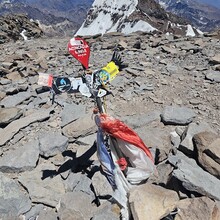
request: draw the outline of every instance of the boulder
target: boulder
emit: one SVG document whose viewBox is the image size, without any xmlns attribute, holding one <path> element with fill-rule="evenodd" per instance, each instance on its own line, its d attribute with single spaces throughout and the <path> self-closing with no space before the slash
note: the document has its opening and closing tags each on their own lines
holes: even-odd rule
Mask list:
<svg viewBox="0 0 220 220">
<path fill-rule="evenodd" d="M 200 194 L 216 200 L 220 201 L 220 180 L 215 177 L 198 166 L 195 160 L 189 158 L 182 153 L 178 151 L 176 155 L 170 156 L 169 156 L 168 160 L 176 169 L 172 172 L 172 176 L 178 179 L 182 184 L 184 188 L 191 192 L 196 192 Z"/>
<path fill-rule="evenodd" d="M 178 203 L 178 211 L 175 217 L 175 220 L 201 220 L 216 220 L 220 219 L 220 203 L 218 202 L 216 202 L 209 198 L 202 196 L 204 197 L 186 199 L 180 200 Z"/>
<path fill-rule="evenodd" d="M 161 115 L 161 119 L 164 124 L 168 125 L 186 125 L 192 122 L 196 115 L 194 111 L 186 107 L 170 106 L 166 106 L 164 110 Z"/>
<path fill-rule="evenodd" d="M 89 196 L 89 195 L 80 191 L 74 192 L 76 191 L 72 192 L 68 192 L 64 194 L 63 195 L 61 198 L 59 207 L 58 208 L 58 215 L 60 220 L 71 220 L 73 219 L 73 215 L 75 220 L 87 220 L 92 218 L 95 211 L 95 206 L 92 205 L 92 201 Z"/>
<path fill-rule="evenodd" d="M 1 108 L 0 111 L 0 126 L 4 126 L 8 124 L 14 120 L 18 119 L 23 113 L 21 109 L 20 108 L 12 107 L 10 108 Z"/>
<path fill-rule="evenodd" d="M 51 109 L 45 109 L 47 110 L 42 110 L 36 111 L 29 115 L 25 117 L 15 120 L 12 122 L 7 126 L 4 129 L 0 130 L 0 138 L 1 136 L 0 142 L 0 146 L 4 145 L 7 142 L 12 138 L 14 137 L 14 135 L 18 133 L 20 129 L 24 128 L 30 124 L 35 122 L 44 120 L 49 118 L 50 116 Z"/>
<path fill-rule="evenodd" d="M 77 138 L 81 136 L 87 136 L 87 135 L 95 133 L 96 129 L 96 126 L 94 120 L 93 121 L 90 114 L 86 114 L 88 115 L 83 116 L 67 125 L 62 129 L 65 136 L 69 138 L 69 140 L 74 140 L 72 139 Z"/>
<path fill-rule="evenodd" d="M 198 157 L 198 161 L 203 168 L 210 173 L 220 179 L 220 137 L 217 135 L 213 133 L 209 132 L 202 132 L 198 134 L 196 134 L 193 138 L 193 140 Z"/>
<path fill-rule="evenodd" d="M 177 193 L 174 191 L 165 189 L 162 187 L 156 185 L 150 184 L 144 184 L 131 189 L 131 190 L 129 194 L 129 202 L 134 220 L 142 220 L 151 219 L 153 220 L 160 219 L 164 216 L 172 211 L 176 206 L 179 200 Z"/>
<path fill-rule="evenodd" d="M 42 179 L 42 172 L 47 172 L 49 173 L 55 170 L 56 170 L 55 166 L 51 164 L 40 164 L 42 165 L 38 165 L 36 169 L 22 173 L 17 180 L 28 190 L 30 198 L 31 198 L 32 202 L 37 203 L 41 203 L 47 205 L 51 207 L 56 207 L 65 191 L 64 183 L 59 175 L 52 178 L 50 178 Z"/>
<path fill-rule="evenodd" d="M 45 157 L 49 157 L 54 156 L 60 152 L 64 152 L 67 148 L 68 144 L 68 138 L 57 132 L 48 132 L 46 133 L 41 133 L 39 134 L 40 150 L 40 154 L 44 156 Z"/>
<path fill-rule="evenodd" d="M 22 172 L 34 169 L 36 167 L 38 159 L 39 159 L 39 142 L 35 140 L 33 140 L 21 146 L 16 146 L 15 149 L 11 149 L 3 154 L 0 158 L 0 171 L 5 172 L 11 173 Z"/>
<path fill-rule="evenodd" d="M 18 218 L 21 214 L 25 213 L 31 209 L 31 201 L 28 194 L 21 188 L 18 182 L 9 178 L 2 173 L 0 171 L 0 219 L 18 219 Z"/>
<path fill-rule="evenodd" d="M 181 141 L 182 140 L 179 146 L 179 149 L 186 154 L 190 155 L 194 154 L 194 147 L 192 139 L 193 139 L 193 136 L 201 132 L 206 131 L 214 132 L 209 125 L 205 122 L 200 122 L 202 123 L 192 123 L 188 125 L 181 137 Z"/>
</svg>

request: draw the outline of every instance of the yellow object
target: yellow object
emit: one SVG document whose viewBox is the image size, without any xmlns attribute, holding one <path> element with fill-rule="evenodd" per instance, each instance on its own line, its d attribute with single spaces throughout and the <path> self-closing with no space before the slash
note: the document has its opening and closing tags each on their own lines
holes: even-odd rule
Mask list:
<svg viewBox="0 0 220 220">
<path fill-rule="evenodd" d="M 106 66 L 101 69 L 104 70 L 110 74 L 110 81 L 112 81 L 116 76 L 119 72 L 119 69 L 117 65 L 114 65 L 116 64 L 112 61 L 110 62 L 106 65 Z"/>
</svg>

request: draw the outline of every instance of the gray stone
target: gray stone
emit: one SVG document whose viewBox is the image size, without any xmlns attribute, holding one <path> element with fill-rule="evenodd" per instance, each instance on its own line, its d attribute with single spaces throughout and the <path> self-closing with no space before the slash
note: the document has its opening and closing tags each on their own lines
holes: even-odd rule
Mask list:
<svg viewBox="0 0 220 220">
<path fill-rule="evenodd" d="M 77 191 L 83 192 L 88 195 L 89 195 L 91 200 L 95 199 L 94 194 L 91 189 L 91 185 L 92 181 L 90 178 L 85 175 L 82 175 L 79 182 L 74 189 L 75 192 L 79 192 Z"/>
<path fill-rule="evenodd" d="M 71 140 L 74 138 L 77 138 L 81 136 L 83 137 L 94 133 L 96 130 L 96 126 L 94 120 L 92 119 L 90 114 L 88 114 L 82 117 L 81 117 L 75 121 L 74 121 L 67 125 L 63 128 L 63 134 Z"/>
<path fill-rule="evenodd" d="M 214 132 L 209 125 L 205 122 L 200 122 L 202 123 L 192 123 L 188 125 L 181 138 L 182 140 L 179 146 L 179 149 L 185 153 L 188 154 L 193 154 L 194 150 L 194 147 L 192 139 L 194 135 L 199 133 L 202 132 L 207 131 Z"/>
<path fill-rule="evenodd" d="M 14 172 L 21 172 L 29 170 L 31 170 L 36 167 L 37 162 L 39 157 L 39 142 L 37 141 L 31 141 L 22 146 L 18 146 L 13 150 L 6 151 L 6 153 L 1 156 L 0 159 L 0 171 L 5 172 L 13 173 Z"/>
<path fill-rule="evenodd" d="M 79 118 L 85 115 L 85 106 L 78 104 L 80 105 L 78 105 L 74 103 L 72 104 L 65 104 L 64 108 L 61 114 L 61 118 L 62 122 L 61 126 L 63 127 L 73 121 L 74 121 Z"/>
<path fill-rule="evenodd" d="M 213 81 L 217 83 L 220 83 L 220 75 L 219 71 L 210 71 L 206 73 L 206 79 Z"/>
<path fill-rule="evenodd" d="M 34 93 L 30 92 L 22 92 L 18 93 L 18 94 L 5 97 L 2 101 L 1 99 L 0 105 L 3 105 L 5 107 L 14 107 L 19 104 L 20 104 L 26 100 L 34 96 Z"/>
<path fill-rule="evenodd" d="M 93 176 L 92 179 L 92 183 L 95 189 L 96 195 L 99 196 L 103 197 L 107 196 L 111 196 L 113 193 L 112 188 L 108 181 L 107 182 L 107 178 L 100 172 L 96 172 Z"/>
<path fill-rule="evenodd" d="M 178 211 L 176 216 L 175 217 L 176 220 L 183 220 L 181 219 L 188 220 L 194 220 L 209 219 L 216 220 L 220 219 L 220 207 L 217 202 L 216 202 L 209 198 L 202 196 L 204 197 L 194 198 L 189 198 L 181 200 L 178 203 Z"/>
<path fill-rule="evenodd" d="M 81 143 L 79 144 L 82 145 L 87 145 L 91 146 L 94 142 L 96 139 L 96 135 L 97 137 L 96 133 L 83 137 L 79 137 L 77 140 L 77 142 Z M 80 146 L 80 148 L 76 151 L 81 150 L 82 146 Z"/>
<path fill-rule="evenodd" d="M 57 153 L 62 152 L 66 150 L 68 145 L 68 138 L 57 132 L 46 132 L 48 133 L 43 133 L 39 134 L 40 148 L 40 154 L 46 157 L 55 156 Z"/>
<path fill-rule="evenodd" d="M 95 206 L 94 206 L 91 204 L 92 202 L 89 196 L 89 195 L 86 194 L 80 191 L 76 191 L 78 192 L 71 192 L 65 193 L 62 197 L 60 201 L 60 205 L 58 208 L 58 215 L 60 220 L 72 220 L 74 215 L 74 219 L 77 220 L 87 220 L 92 218 L 95 211 Z"/>
<path fill-rule="evenodd" d="M 164 124 L 179 125 L 186 125 L 192 122 L 196 115 L 194 111 L 186 107 L 170 106 L 166 106 L 164 110 L 161 115 L 161 118 Z"/>
<path fill-rule="evenodd" d="M 95 213 L 93 218 L 91 219 L 94 220 L 118 220 L 122 219 L 120 217 L 120 209 L 116 204 L 112 204 L 108 202 L 106 202 L 100 207 L 99 207 L 98 211 Z"/>
<path fill-rule="evenodd" d="M 37 219 L 38 220 L 56 220 L 58 219 L 57 212 L 56 214 L 55 210 L 41 210 Z"/>
<path fill-rule="evenodd" d="M 134 187 L 130 190 L 129 197 L 129 202 L 131 209 L 132 215 L 134 219 L 146 219 L 146 215 L 148 220 L 149 219 L 156 220 L 160 219 L 166 214 L 170 212 L 175 208 L 177 203 L 179 200 L 178 196 L 176 192 L 171 190 L 168 190 L 160 186 L 155 185 L 151 184 L 142 184 L 142 185 Z"/>
<path fill-rule="evenodd" d="M 0 111 L 0 126 L 4 126 L 8 124 L 14 120 L 15 120 L 21 116 L 22 114 L 22 110 L 18 108 L 13 107 L 11 108 L 1 108 Z"/>
<path fill-rule="evenodd" d="M 216 64 L 220 64 L 220 54 L 216 54 L 216 55 L 210 58 L 210 62 Z"/>
<path fill-rule="evenodd" d="M 35 205 L 31 208 L 31 210 L 26 213 L 25 213 L 24 217 L 25 215 L 25 219 L 32 220 L 36 219 L 39 214 L 42 209 L 43 211 L 44 205 L 40 204 L 37 204 Z"/>
<path fill-rule="evenodd" d="M 28 190 L 30 198 L 31 198 L 32 202 L 37 203 L 41 203 L 52 207 L 56 207 L 65 191 L 64 185 L 60 175 L 54 176 L 56 177 L 50 178 L 42 179 L 42 172 L 46 170 L 53 170 L 51 171 L 57 170 L 55 166 L 51 164 L 42 164 L 37 166 L 37 168 L 31 171 L 28 171 L 21 174 L 18 179 L 21 184 Z"/>
<path fill-rule="evenodd" d="M 150 123 L 157 120 L 159 121 L 160 119 L 160 112 L 158 111 L 152 111 L 154 112 L 150 112 L 145 114 L 137 115 L 125 116 L 120 118 L 120 120 L 124 121 L 124 122 L 130 126 L 135 129 L 136 128 L 141 127 Z"/>
<path fill-rule="evenodd" d="M 20 129 L 24 128 L 30 124 L 35 122 L 44 120 L 49 118 L 50 116 L 51 109 L 48 109 L 44 110 L 40 110 L 33 113 L 27 116 L 20 119 L 16 120 L 12 122 L 7 126 L 4 129 L 0 130 L 0 146 L 4 145 L 4 144 L 12 138 L 15 134 L 19 132 Z"/>
<path fill-rule="evenodd" d="M 7 177 L 2 173 L 0 171 L 0 218 L 3 219 L 13 219 L 26 212 L 30 210 L 31 208 L 31 200 L 30 200 L 28 195 L 20 186 L 15 180 L 12 180 Z"/>
<path fill-rule="evenodd" d="M 65 179 L 64 183 L 66 191 L 69 192 L 74 191 L 75 187 L 81 182 L 82 182 L 83 176 L 81 173 L 73 173 L 71 172 L 67 178 L 68 179 Z"/>
<path fill-rule="evenodd" d="M 170 156 L 168 159 L 170 163 L 176 167 L 172 174 L 175 178 L 179 179 L 182 183 L 183 187 L 190 191 L 199 193 L 200 194 L 216 200 L 220 201 L 220 180 L 219 180 L 215 177 L 202 169 L 202 168 L 197 165 L 196 161 L 187 157 L 183 154 L 183 153 L 179 152 L 174 156 Z"/>
</svg>

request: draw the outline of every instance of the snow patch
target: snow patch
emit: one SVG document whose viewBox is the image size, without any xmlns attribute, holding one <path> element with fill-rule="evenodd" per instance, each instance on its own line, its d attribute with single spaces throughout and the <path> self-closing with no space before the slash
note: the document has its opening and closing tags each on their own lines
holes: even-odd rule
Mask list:
<svg viewBox="0 0 220 220">
<path fill-rule="evenodd" d="M 25 34 L 26 30 L 24 29 L 20 34 L 26 42 L 28 39 L 26 35 L 25 37 Z"/>
<path fill-rule="evenodd" d="M 186 36 L 190 36 L 194 37 L 196 35 L 191 25 L 187 25 L 187 27 Z"/>
<path fill-rule="evenodd" d="M 148 23 L 144 21 L 141 20 L 139 21 L 135 24 L 134 25 L 131 23 L 125 23 L 124 26 L 126 26 L 122 29 L 122 33 L 127 34 L 129 34 L 133 32 L 140 31 L 147 32 L 151 32 L 155 30 L 157 30 L 157 29 L 153 27 Z"/>
</svg>

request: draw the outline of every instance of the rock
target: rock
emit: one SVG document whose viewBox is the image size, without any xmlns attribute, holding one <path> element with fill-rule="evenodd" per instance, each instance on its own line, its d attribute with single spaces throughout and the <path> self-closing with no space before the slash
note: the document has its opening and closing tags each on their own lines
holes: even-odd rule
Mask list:
<svg viewBox="0 0 220 220">
<path fill-rule="evenodd" d="M 162 46 L 161 48 L 163 52 L 174 54 L 178 53 L 178 51 L 176 49 L 168 47 L 169 46 Z"/>
<path fill-rule="evenodd" d="M 14 107 L 28 99 L 29 99 L 33 96 L 35 95 L 31 92 L 22 92 L 18 93 L 18 94 L 5 97 L 2 101 L 1 99 L 0 105 L 4 106 L 5 107 Z"/>
<path fill-rule="evenodd" d="M 213 81 L 217 83 L 220 83 L 220 75 L 219 71 L 211 71 L 207 72 L 205 76 L 206 76 L 206 79 Z"/>
<path fill-rule="evenodd" d="M 85 114 L 85 106 L 81 105 L 78 105 L 74 103 L 72 104 L 67 104 L 65 105 L 63 110 L 61 114 L 61 118 L 62 122 L 61 126 L 63 127 L 70 123 L 70 122 L 74 121 L 79 118 L 84 116 Z"/>
<path fill-rule="evenodd" d="M 174 156 L 169 156 L 168 161 L 176 167 L 172 174 L 177 179 L 182 182 L 183 187 L 192 192 L 196 192 L 200 194 L 216 200 L 220 201 L 220 180 L 210 174 L 197 165 L 197 164 L 194 160 L 187 157 L 183 154 L 179 152 Z"/>
<path fill-rule="evenodd" d="M 220 64 L 220 54 L 216 54 L 216 55 L 210 58 L 210 62 L 214 64 Z"/>
<path fill-rule="evenodd" d="M 85 146 L 80 146 L 82 147 L 78 148 L 77 153 L 79 153 L 79 155 L 81 155 L 86 152 L 84 151 L 88 149 L 88 147 L 89 147 L 93 144 L 96 139 L 97 136 L 96 133 L 83 137 L 79 137 L 77 140 L 80 144 L 81 145 L 88 145 L 87 149 Z"/>
<path fill-rule="evenodd" d="M 214 220 L 218 220 L 220 217 L 220 207 L 216 202 L 212 200 L 207 197 L 199 197 L 201 198 L 184 199 L 179 201 L 177 207 L 178 205 L 178 211 L 175 217 L 175 220 L 183 220 L 181 219 L 188 220 L 192 220 L 190 219 L 196 220 L 207 219 Z"/>
<path fill-rule="evenodd" d="M 161 118 L 164 124 L 179 125 L 186 125 L 192 122 L 196 115 L 194 111 L 190 109 L 185 107 L 171 106 L 166 106 L 164 110 L 161 115 Z"/>
<path fill-rule="evenodd" d="M 29 220 L 33 219 L 36 219 L 39 214 L 42 209 L 43 211 L 44 205 L 40 204 L 35 204 L 37 205 L 32 206 L 31 210 L 26 213 L 25 213 L 24 217 L 25 215 L 25 219 L 31 219 Z"/>
<path fill-rule="evenodd" d="M 139 128 L 135 129 L 136 132 L 140 137 L 143 141 L 147 147 L 152 148 L 156 148 L 158 152 L 157 153 L 158 161 L 162 161 L 166 159 L 169 152 L 171 151 L 172 147 L 170 143 L 169 133 L 171 132 L 167 131 L 166 131 L 158 126 L 150 127 L 152 126 L 146 126 Z"/>
<path fill-rule="evenodd" d="M 95 207 L 91 204 L 92 202 L 89 196 L 89 195 L 86 194 L 82 192 L 78 191 L 79 192 L 71 192 L 65 193 L 62 197 L 60 201 L 60 205 L 58 208 L 58 215 L 60 220 L 72 220 L 74 215 L 74 219 L 77 220 L 87 220 L 92 218 L 94 213 Z"/>
<path fill-rule="evenodd" d="M 11 80 L 12 81 L 20 81 L 18 80 L 22 79 L 22 77 L 18 71 L 14 72 L 12 72 L 8 74 L 7 75 L 7 79 Z"/>
<path fill-rule="evenodd" d="M 4 97 L 5 99 L 6 93 L 1 91 L 0 91 L 0 102 Z"/>
<path fill-rule="evenodd" d="M 74 190 L 78 184 L 82 183 L 82 182 L 84 178 L 82 174 L 80 173 L 74 173 L 72 171 L 64 182 L 66 191 L 69 192 L 74 191 Z"/>
<path fill-rule="evenodd" d="M 51 171 L 55 170 L 55 166 L 54 166 L 50 164 L 41 164 L 43 165 L 38 165 L 38 166 L 35 170 L 25 172 L 20 175 L 18 179 L 21 184 L 28 190 L 30 198 L 31 198 L 32 202 L 39 203 L 41 203 L 52 207 L 56 207 L 58 204 L 62 196 L 65 192 L 64 185 L 60 176 L 59 175 L 52 178 L 50 178 L 42 179 L 42 171 Z"/>
<path fill-rule="evenodd" d="M 95 213 L 93 218 L 91 219 L 94 220 L 119 220 L 120 218 L 120 208 L 115 204 L 113 204 L 113 205 L 108 202 L 106 203 L 105 203 L 100 207 L 99 208 L 97 212 Z"/>
<path fill-rule="evenodd" d="M 171 190 L 167 190 L 162 187 L 150 184 L 144 184 L 131 189 L 131 190 L 129 194 L 129 202 L 134 220 L 141 220 L 150 219 L 160 219 L 165 215 L 172 211 L 176 206 L 179 200 L 177 193 Z"/>
<path fill-rule="evenodd" d="M 119 119 L 123 121 L 134 129 L 140 127 L 141 127 L 150 123 L 157 120 L 159 121 L 160 119 L 160 112 L 158 111 L 153 111 L 155 112 L 150 112 L 145 114 L 137 115 L 126 116 L 121 118 L 122 119 Z"/>
<path fill-rule="evenodd" d="M 12 108 L 1 108 L 0 111 L 0 126 L 4 126 L 19 118 L 23 113 L 21 109 L 14 107 L 10 107 Z"/>
<path fill-rule="evenodd" d="M 96 126 L 94 120 L 92 120 L 91 115 L 87 114 L 87 115 L 81 117 L 75 121 L 69 124 L 64 127 L 63 128 L 63 134 L 71 140 L 74 138 L 77 138 L 81 136 L 86 136 L 95 132 L 96 130 Z"/>
<path fill-rule="evenodd" d="M 40 110 L 33 113 L 27 116 L 20 119 L 16 120 L 12 122 L 7 126 L 4 129 L 0 130 L 0 138 L 1 136 L 0 142 L 0 146 L 4 145 L 4 144 L 12 138 L 15 134 L 19 132 L 20 129 L 25 127 L 32 123 L 36 122 L 37 121 L 41 121 L 49 118 L 50 116 L 51 109 L 46 109 L 48 110 Z"/>
<path fill-rule="evenodd" d="M 3 219 L 17 219 L 17 217 L 24 213 L 25 213 L 31 209 L 31 201 L 28 195 L 15 180 L 13 180 L 7 177 L 2 173 L 0 171 L 0 211 L 0 218 Z"/>
<path fill-rule="evenodd" d="M 55 210 L 41 210 L 37 219 L 40 220 L 46 220 L 44 219 L 51 220 L 56 220 L 58 219 L 57 212 L 56 214 Z"/>
<path fill-rule="evenodd" d="M 193 138 L 193 142 L 198 156 L 198 160 L 201 166 L 207 171 L 213 175 L 220 179 L 220 147 L 219 149 L 220 143 L 220 137 L 217 135 L 213 133 L 209 132 L 202 132 L 198 134 L 196 134 Z"/>
<path fill-rule="evenodd" d="M 54 156 L 60 152 L 64 152 L 67 148 L 68 144 L 68 138 L 57 132 L 46 132 L 48 133 L 43 133 L 39 134 L 40 150 L 40 154 L 45 157 L 49 157 Z"/>
<path fill-rule="evenodd" d="M 112 189 L 112 188 L 108 182 L 106 177 L 102 174 L 100 173 L 102 172 L 97 172 L 93 175 L 92 179 L 92 183 L 93 185 L 97 196 L 102 198 L 111 196 L 113 192 Z"/>
<path fill-rule="evenodd" d="M 193 136 L 201 132 L 205 131 L 209 131 L 214 132 L 208 124 L 204 122 L 200 122 L 202 123 L 193 123 L 189 124 L 187 128 L 185 130 L 182 136 L 181 137 L 182 140 L 178 148 L 186 154 L 192 155 L 194 152 L 194 147 L 192 139 L 193 139 Z"/>
<path fill-rule="evenodd" d="M 157 175 L 156 175 L 149 177 L 148 182 L 156 183 L 157 185 L 166 186 L 167 186 L 167 183 L 168 185 L 170 178 L 171 173 L 172 175 L 173 168 L 170 164 L 163 162 L 161 162 L 161 163 L 157 165 L 156 170 L 157 168 Z"/>
<path fill-rule="evenodd" d="M 13 15 L 7 14 L 9 15 L 1 16 L 0 20 L 1 26 L 1 36 L 4 36 L 4 42 L 13 41 L 15 41 L 19 39 L 22 39 L 21 32 L 21 30 L 25 29 L 25 34 L 28 38 L 33 37 L 38 38 L 36 37 L 40 37 L 43 33 L 41 29 L 39 27 L 37 22 L 32 22 L 26 15 L 22 14 Z"/>
<path fill-rule="evenodd" d="M 39 156 L 39 142 L 37 141 L 31 141 L 21 146 L 17 146 L 14 150 L 10 150 L 8 151 L 0 157 L 0 171 L 3 172 L 7 172 L 11 173 L 22 172 L 34 169 L 36 166 Z"/>
</svg>

